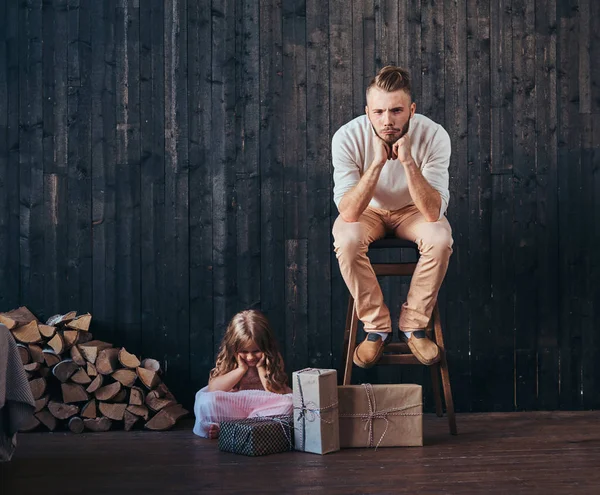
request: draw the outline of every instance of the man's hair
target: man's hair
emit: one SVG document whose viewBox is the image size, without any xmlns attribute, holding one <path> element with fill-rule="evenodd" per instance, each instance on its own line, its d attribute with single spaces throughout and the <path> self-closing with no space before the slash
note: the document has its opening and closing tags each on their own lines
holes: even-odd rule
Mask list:
<svg viewBox="0 0 600 495">
<path fill-rule="evenodd" d="M 395 66 L 389 65 L 382 68 L 372 80 L 367 88 L 366 92 L 367 96 L 371 88 L 376 87 L 387 92 L 393 92 L 399 90 L 405 90 L 409 96 L 411 95 L 410 76 L 406 69 Z"/>
</svg>

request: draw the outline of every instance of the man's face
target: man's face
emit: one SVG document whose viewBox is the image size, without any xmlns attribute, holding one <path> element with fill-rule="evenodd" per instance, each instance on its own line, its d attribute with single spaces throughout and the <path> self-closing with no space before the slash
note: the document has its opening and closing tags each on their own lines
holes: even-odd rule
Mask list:
<svg viewBox="0 0 600 495">
<path fill-rule="evenodd" d="M 416 109 L 416 104 L 412 102 L 408 93 L 403 90 L 391 92 L 387 92 L 373 86 L 370 90 L 367 96 L 367 105 L 365 109 L 367 115 L 377 135 L 387 143 L 391 145 L 408 132 L 411 117 L 413 116 Z"/>
</svg>

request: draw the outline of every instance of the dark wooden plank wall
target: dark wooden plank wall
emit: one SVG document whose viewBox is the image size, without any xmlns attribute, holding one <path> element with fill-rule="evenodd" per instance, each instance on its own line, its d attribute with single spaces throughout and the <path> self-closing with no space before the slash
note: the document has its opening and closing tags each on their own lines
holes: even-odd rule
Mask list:
<svg viewBox="0 0 600 495">
<path fill-rule="evenodd" d="M 452 137 L 450 221 L 454 229 L 455 251 L 440 297 L 457 408 L 461 411 L 600 408 L 600 337 L 600 261 L 600 67 L 600 5 L 594 0 L 457 0 L 451 3 L 431 0 L 374 1 L 252 0 L 105 0 L 1 0 L 0 9 L 0 311 L 25 304 L 41 317 L 74 309 L 92 312 L 96 336 L 163 362 L 173 388 L 189 404 L 195 390 L 204 384 L 229 317 L 244 307 L 261 307 L 272 321 L 290 370 L 306 366 L 338 367 L 347 294 L 332 251 L 330 229 L 337 213 L 331 199 L 330 137 L 341 125 L 364 111 L 364 88 L 376 70 L 389 62 L 409 66 L 418 109 L 443 124 Z M 430 387 L 427 373 L 417 369 L 357 372 L 358 379 L 418 381 Z M 395 319 L 408 285 L 385 281 L 384 288 Z"/>
</svg>

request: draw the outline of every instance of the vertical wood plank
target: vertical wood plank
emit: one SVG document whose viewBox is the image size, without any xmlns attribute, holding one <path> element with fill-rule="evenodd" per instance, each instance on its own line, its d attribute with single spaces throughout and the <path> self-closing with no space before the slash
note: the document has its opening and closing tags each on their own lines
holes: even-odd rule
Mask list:
<svg viewBox="0 0 600 495">
<path fill-rule="evenodd" d="M 512 174 L 513 162 L 513 138 L 512 134 L 513 120 L 513 44 L 512 21 L 512 0 L 502 0 L 490 3 L 490 17 L 491 31 L 490 35 L 491 91 L 491 122 L 492 130 L 491 153 L 492 162 L 491 169 L 493 174 L 506 173 Z"/>
<path fill-rule="evenodd" d="M 33 0 L 19 4 L 19 82 L 19 143 L 20 247 L 21 297 L 28 302 L 30 309 L 35 312 L 43 312 L 43 253 L 44 249 L 42 215 L 43 202 L 42 85 L 42 5 L 41 0 Z"/>
<path fill-rule="evenodd" d="M 211 23 L 210 0 L 188 4 L 188 21 L 189 113 L 190 213 L 190 369 L 192 382 L 197 389 L 207 383 L 209 372 L 214 362 L 213 355 L 214 344 L 213 337 L 213 271 L 212 186 L 212 169 L 210 161 L 211 139 L 211 42 L 212 34 Z M 260 225 L 256 227 L 260 233 Z"/>
<path fill-rule="evenodd" d="M 513 168 L 514 190 L 516 204 L 514 232 L 516 245 L 515 256 L 515 340 L 517 355 L 517 388 L 516 392 L 517 408 L 530 410 L 535 404 L 536 392 L 536 380 L 535 353 L 538 316 L 537 297 L 537 278 L 538 272 L 536 250 L 536 190 L 535 145 L 536 141 L 535 130 L 536 105 L 535 92 L 535 15 L 534 6 L 529 2 L 513 0 L 513 61 L 514 81 L 513 90 L 514 106 L 520 111 L 515 115 L 513 145 L 515 163 Z"/>
<path fill-rule="evenodd" d="M 470 410 L 471 404 L 470 344 L 469 293 L 468 284 L 463 282 L 469 278 L 470 269 L 469 254 L 469 181 L 467 161 L 467 32 L 461 27 L 466 25 L 466 0 L 459 0 L 454 4 L 444 3 L 445 73 L 445 127 L 450 135 L 452 150 L 449 173 L 450 177 L 449 185 L 450 199 L 447 215 L 453 229 L 453 251 L 445 281 L 447 295 L 444 327 L 444 336 L 452 375 L 455 406 L 458 411 Z"/>
<path fill-rule="evenodd" d="M 89 4 L 75 0 L 68 0 L 68 36 L 67 65 L 68 95 L 67 108 L 68 116 L 67 159 L 67 195 L 68 199 L 67 224 L 67 261 L 66 282 L 69 290 L 66 295 L 69 306 L 79 312 L 87 312 L 92 310 L 92 255 L 90 243 L 91 233 L 91 91 L 90 81 L 91 61 L 90 15 Z"/>
<path fill-rule="evenodd" d="M 260 187 L 259 164 L 259 106 L 258 95 L 255 90 L 259 82 L 259 9 L 255 1 L 243 0 L 237 7 L 238 37 L 239 41 L 236 58 L 238 60 L 236 80 L 239 92 L 237 99 L 238 116 L 236 141 L 238 146 L 235 187 L 237 194 L 237 270 L 239 297 L 239 303 L 242 308 L 258 307 L 260 302 Z"/>
<path fill-rule="evenodd" d="M 213 306 L 214 315 L 215 347 L 219 344 L 229 320 L 237 309 L 237 279 L 235 258 L 236 254 L 236 210 L 237 198 L 235 188 L 236 153 L 234 112 L 236 107 L 235 90 L 235 2 L 231 0 L 213 1 L 212 14 L 212 121 L 211 137 L 212 147 L 211 165 L 213 169 Z"/>
<path fill-rule="evenodd" d="M 284 0 L 282 4 L 283 52 L 283 97 L 285 102 L 283 119 L 284 145 L 283 167 L 284 173 L 284 222 L 286 249 L 285 265 L 286 321 L 286 346 L 288 366 L 292 369 L 301 369 L 307 360 L 307 339 L 306 330 L 308 318 L 307 297 L 307 254 L 308 224 L 307 211 L 306 108 L 306 3 L 302 0 Z"/>
<path fill-rule="evenodd" d="M 536 222 L 536 232 L 538 275 L 538 329 L 537 338 L 538 366 L 537 407 L 543 410 L 558 409 L 559 375 L 559 333 L 557 313 L 559 289 L 558 269 L 559 255 L 559 242 L 557 196 L 557 112 L 556 1 L 546 0 L 536 5 L 536 72 L 535 76 L 536 92 L 536 199 L 537 203 Z"/>
<path fill-rule="evenodd" d="M 376 0 L 375 5 L 375 19 L 376 61 L 377 69 L 387 65 L 397 65 L 399 57 L 398 51 L 399 47 L 397 19 L 398 19 L 398 4 L 397 0 Z"/>
<path fill-rule="evenodd" d="M 489 3 L 469 0 L 467 4 L 467 30 L 469 34 L 467 42 L 467 72 L 468 98 L 467 102 L 468 146 L 467 154 L 469 174 L 469 252 L 471 263 L 469 278 L 470 293 L 469 301 L 472 360 L 471 364 L 473 391 L 472 410 L 486 410 L 490 405 L 485 390 L 478 381 L 484 374 L 487 363 L 487 356 L 492 352 L 490 328 L 491 330 L 490 231 L 491 194 L 490 155 L 491 125 L 490 120 L 490 89 L 489 66 L 490 62 L 489 25 Z"/>
<path fill-rule="evenodd" d="M 189 203 L 188 116 L 187 57 L 187 2 L 177 0 L 165 7 L 164 49 L 165 57 L 165 221 L 164 229 L 165 251 L 169 270 L 165 285 L 169 293 L 166 306 L 168 337 L 165 349 L 164 365 L 166 370 L 170 370 L 174 382 L 173 393 L 182 392 L 185 386 L 184 382 L 189 378 L 189 327 L 190 323 L 189 310 L 189 227 L 188 219 Z"/>
<path fill-rule="evenodd" d="M 559 302 L 560 384 L 560 408 L 573 409 L 580 407 L 581 397 L 581 326 L 579 292 L 581 270 L 578 257 L 580 248 L 578 244 L 581 233 L 580 202 L 580 180 L 581 174 L 579 108 L 579 84 L 578 75 L 579 47 L 577 1 L 573 0 L 557 4 L 558 38 L 557 56 L 559 65 L 558 80 L 558 195 L 559 265 L 559 285 L 562 289 Z"/>
<path fill-rule="evenodd" d="M 268 317 L 278 340 L 282 353 L 286 356 L 285 341 L 285 319 L 284 264 L 285 255 L 283 205 L 284 196 L 283 183 L 283 164 L 284 142 L 281 130 L 283 125 L 283 82 L 282 21 L 281 2 L 274 0 L 260 0 L 260 85 L 259 89 L 260 103 L 260 165 L 261 187 L 261 307 Z"/>
<path fill-rule="evenodd" d="M 117 284 L 115 263 L 116 253 L 115 243 L 116 231 L 116 202 L 115 189 L 117 156 L 116 151 L 116 71 L 117 61 L 115 38 L 116 10 L 116 0 L 103 1 L 101 33 L 94 43 L 93 48 L 94 93 L 101 100 L 96 102 L 93 129 L 94 139 L 92 161 L 92 186 L 93 258 L 92 262 L 93 278 L 93 305 L 92 312 L 97 335 L 106 341 L 113 342 L 118 334 L 116 329 L 117 309 L 116 304 Z M 99 6 L 94 5 L 94 13 L 98 13 Z M 59 95 L 57 85 L 57 100 Z M 57 37 L 57 49 L 59 41 Z"/>
<path fill-rule="evenodd" d="M 164 359 L 165 329 L 170 317 L 163 291 L 157 290 L 156 287 L 166 287 L 170 267 L 166 251 L 164 234 L 166 217 L 165 208 L 165 54 L 165 3 L 161 0 L 152 0 L 148 8 L 140 9 L 140 139 L 142 168 L 141 173 L 140 203 L 141 237 L 141 291 L 140 295 L 142 335 L 142 355 Z M 209 236 L 208 241 L 212 247 L 212 240 Z M 191 267 L 190 278 L 194 274 Z M 212 214 L 209 208 L 207 215 Z M 194 216 L 191 209 L 190 216 Z M 205 317 L 210 318 L 212 313 Z"/>
<path fill-rule="evenodd" d="M 19 174 L 19 46 L 19 17 L 18 4 L 14 2 L 3 2 L 2 11 L 0 47 L 0 113 L 0 173 L 3 179 L 0 189 L 0 275 L 0 307 L 6 310 L 17 307 L 20 301 L 21 285 L 20 271 Z"/>
<path fill-rule="evenodd" d="M 330 52 L 329 69 L 330 91 L 329 90 L 330 128 L 329 144 L 335 132 L 343 125 L 353 118 L 351 106 L 345 104 L 352 99 L 352 86 L 346 83 L 352 78 L 352 68 L 351 61 L 352 41 L 350 37 L 352 21 L 351 12 L 345 7 L 346 3 L 340 0 L 329 0 L 329 48 Z M 338 263 L 332 248 L 331 255 L 332 276 L 331 281 L 331 302 L 332 354 L 334 366 L 338 369 L 342 351 L 343 337 L 348 297 L 348 292 L 340 273 Z M 332 207 L 331 228 L 338 215 L 337 209 Z M 368 57 L 364 56 L 365 64 Z"/>
<path fill-rule="evenodd" d="M 443 123 L 445 119 L 444 110 L 444 61 L 443 57 L 444 43 L 444 3 L 433 0 L 424 0 L 422 4 L 422 29 L 421 33 L 422 49 L 421 71 L 422 79 L 421 113 L 438 123 Z"/>
<path fill-rule="evenodd" d="M 352 2 L 352 77 L 353 99 L 353 115 L 357 116 L 364 113 L 365 103 L 364 92 L 366 88 L 368 74 L 366 69 L 364 47 L 367 41 L 366 24 L 374 21 L 366 18 L 365 5 L 367 2 L 362 1 Z M 329 42 L 325 47 L 329 52 Z M 309 8 L 307 4 L 307 18 Z"/>
<path fill-rule="evenodd" d="M 330 163 L 329 122 L 330 118 L 329 105 L 329 7 L 328 2 L 308 0 L 306 5 L 307 15 L 307 118 L 306 153 L 308 208 L 308 244 L 307 248 L 308 270 L 308 326 L 307 330 L 308 352 L 308 366 L 328 368 L 332 366 L 331 344 L 342 332 L 332 332 L 331 323 L 331 233 L 330 229 L 332 180 Z M 362 74 L 357 78 L 355 71 L 353 79 L 362 87 Z"/>
</svg>

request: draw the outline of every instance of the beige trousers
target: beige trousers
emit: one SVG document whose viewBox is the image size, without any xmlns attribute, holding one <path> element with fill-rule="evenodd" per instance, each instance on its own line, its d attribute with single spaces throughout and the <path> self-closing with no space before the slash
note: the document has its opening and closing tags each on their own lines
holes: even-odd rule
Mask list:
<svg viewBox="0 0 600 495">
<path fill-rule="evenodd" d="M 437 297 L 439 289 L 446 273 L 453 243 L 451 226 L 445 216 L 437 222 L 428 222 L 413 204 L 399 210 L 390 211 L 368 207 L 363 213 L 357 222 L 346 222 L 339 215 L 333 226 L 334 246 L 341 273 L 350 292 L 355 300 L 358 318 L 363 322 L 365 331 L 392 332 L 390 313 L 384 302 L 383 295 L 367 254 L 370 243 L 392 232 L 398 237 L 412 241 L 417 244 L 420 254 L 419 260 L 412 278 L 407 298 L 401 309 L 399 328 L 404 331 L 427 328 Z"/>
</svg>

